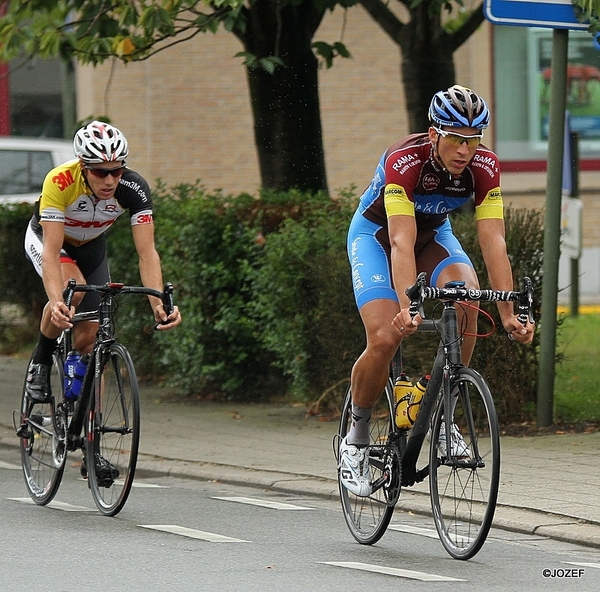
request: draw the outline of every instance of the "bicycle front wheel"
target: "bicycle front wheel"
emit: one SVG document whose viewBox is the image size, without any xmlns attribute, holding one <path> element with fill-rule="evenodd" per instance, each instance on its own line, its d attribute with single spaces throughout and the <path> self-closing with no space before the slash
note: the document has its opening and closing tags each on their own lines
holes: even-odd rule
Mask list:
<svg viewBox="0 0 600 592">
<path fill-rule="evenodd" d="M 94 380 L 87 425 L 86 454 L 86 465 L 88 473 L 88 480 L 95 503 L 103 515 L 114 516 L 122 509 L 128 498 L 134 477 L 138 451 L 140 432 L 140 408 L 138 384 L 134 366 L 128 351 L 121 344 L 113 343 L 100 353 L 100 373 Z"/>
<path fill-rule="evenodd" d="M 18 430 L 22 468 L 28 492 L 33 501 L 39 505 L 46 505 L 54 498 L 59 488 L 64 471 L 66 455 L 65 442 L 65 429 L 63 416 L 55 414 L 55 400 L 61 401 L 63 397 L 63 367 L 60 358 L 55 355 L 50 375 L 50 384 L 53 398 L 51 403 L 42 404 L 31 402 L 27 396 L 24 383 L 21 402 L 20 423 Z"/>
<path fill-rule="evenodd" d="M 383 536 L 392 516 L 394 507 L 388 503 L 389 479 L 397 479 L 399 488 L 399 459 L 394 463 L 395 475 L 391 474 L 388 458 L 386 454 L 389 434 L 393 428 L 394 416 L 394 404 L 393 387 L 390 381 L 373 410 L 370 425 L 370 463 L 371 483 L 385 483 L 367 497 L 360 497 L 353 494 L 342 484 L 338 469 L 338 481 L 341 501 L 344 517 L 352 535 L 360 544 L 374 544 Z M 352 402 L 351 389 L 348 388 L 342 410 L 336 456 L 339 460 L 339 443 L 349 431 L 352 420 Z"/>
<path fill-rule="evenodd" d="M 430 492 L 434 520 L 441 542 L 449 554 L 456 559 L 468 559 L 474 556 L 481 548 L 491 527 L 496 505 L 499 484 L 500 462 L 500 443 L 497 417 L 492 397 L 488 387 L 481 375 L 469 368 L 460 368 L 452 379 L 451 390 L 453 410 L 449 414 L 464 439 L 464 446 L 454 437 L 443 437 L 440 445 L 440 428 L 445 435 L 445 426 L 443 398 L 435 414 L 431 431 L 430 454 Z"/>
</svg>

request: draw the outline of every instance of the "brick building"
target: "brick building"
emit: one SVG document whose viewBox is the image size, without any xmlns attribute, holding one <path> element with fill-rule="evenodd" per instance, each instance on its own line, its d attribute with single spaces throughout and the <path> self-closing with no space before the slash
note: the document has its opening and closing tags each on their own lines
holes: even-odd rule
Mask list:
<svg viewBox="0 0 600 592">
<path fill-rule="evenodd" d="M 256 192 L 260 182 L 247 84 L 241 60 L 233 56 L 243 48 L 233 35 L 220 30 L 216 35 L 205 34 L 162 52 L 145 61 L 125 65 L 116 61 L 96 68 L 77 67 L 77 118 L 106 115 L 125 132 L 130 143 L 131 155 L 128 163 L 151 180 L 159 178 L 169 184 L 199 180 L 210 190 L 221 188 L 225 193 Z M 319 83 L 328 185 L 331 192 L 354 184 L 360 191 L 369 182 L 379 156 L 388 145 L 407 132 L 404 96 L 400 78 L 400 50 L 359 5 L 347 11 L 336 10 L 325 17 L 315 39 L 331 42 L 342 39 L 353 55 L 349 60 L 338 58 L 332 69 L 321 69 Z M 494 124 L 486 135 L 486 143 L 494 149 L 499 130 L 494 127 L 495 97 L 494 60 L 503 60 L 495 45 L 494 28 L 487 21 L 455 54 L 457 82 L 473 88 L 491 103 Z M 600 189 L 600 176 L 596 170 L 581 173 L 581 189 L 584 206 L 583 237 L 585 251 L 582 263 L 582 293 L 600 294 L 600 206 L 596 197 Z M 505 202 L 516 207 L 539 208 L 544 206 L 546 173 L 539 171 L 505 172 L 502 177 Z M 565 286 L 565 265 L 561 264 L 561 287 Z"/>
</svg>

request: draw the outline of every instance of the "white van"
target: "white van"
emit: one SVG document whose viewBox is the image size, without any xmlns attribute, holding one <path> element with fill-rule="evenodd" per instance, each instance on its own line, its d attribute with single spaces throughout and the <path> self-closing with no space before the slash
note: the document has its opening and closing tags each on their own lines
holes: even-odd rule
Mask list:
<svg viewBox="0 0 600 592">
<path fill-rule="evenodd" d="M 11 203 L 34 203 L 40 195 L 43 181 L 47 173 L 56 166 L 74 158 L 73 146 L 72 142 L 67 140 L 0 136 L 0 204 Z"/>
</svg>

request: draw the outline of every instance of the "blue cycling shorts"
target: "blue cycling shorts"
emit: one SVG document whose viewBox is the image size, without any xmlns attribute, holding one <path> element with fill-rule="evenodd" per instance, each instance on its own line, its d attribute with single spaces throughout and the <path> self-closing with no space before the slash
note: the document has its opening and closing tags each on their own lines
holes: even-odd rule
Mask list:
<svg viewBox="0 0 600 592">
<path fill-rule="evenodd" d="M 349 229 L 347 241 L 348 256 L 351 267 L 353 288 L 356 302 L 359 309 L 367 302 L 378 299 L 398 300 L 391 276 L 389 239 L 387 229 L 366 219 L 359 208 L 353 217 Z M 440 226 L 430 230 L 418 231 L 415 247 L 415 256 L 418 274 L 423 271 L 427 273 L 429 285 L 435 286 L 441 271 L 449 265 L 456 263 L 463 263 L 473 267 L 472 263 L 453 233 L 450 222 L 447 218 Z"/>
</svg>

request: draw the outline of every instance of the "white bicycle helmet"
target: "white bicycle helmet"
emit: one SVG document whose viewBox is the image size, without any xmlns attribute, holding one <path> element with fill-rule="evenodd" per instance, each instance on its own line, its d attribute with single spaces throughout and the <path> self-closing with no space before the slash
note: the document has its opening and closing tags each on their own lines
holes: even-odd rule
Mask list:
<svg viewBox="0 0 600 592">
<path fill-rule="evenodd" d="M 490 114 L 486 102 L 472 90 L 459 85 L 455 85 L 444 91 L 440 91 L 435 94 L 431 102 L 429 112 L 429 118 L 433 125 L 455 127 L 470 127 L 482 130 L 489 126 Z"/>
<path fill-rule="evenodd" d="M 75 135 L 73 145 L 75 155 L 85 163 L 99 163 L 115 161 L 125 161 L 128 155 L 128 146 L 127 141 L 122 132 L 113 126 L 103 122 L 97 121 L 93 121 L 78 130 Z"/>
</svg>

